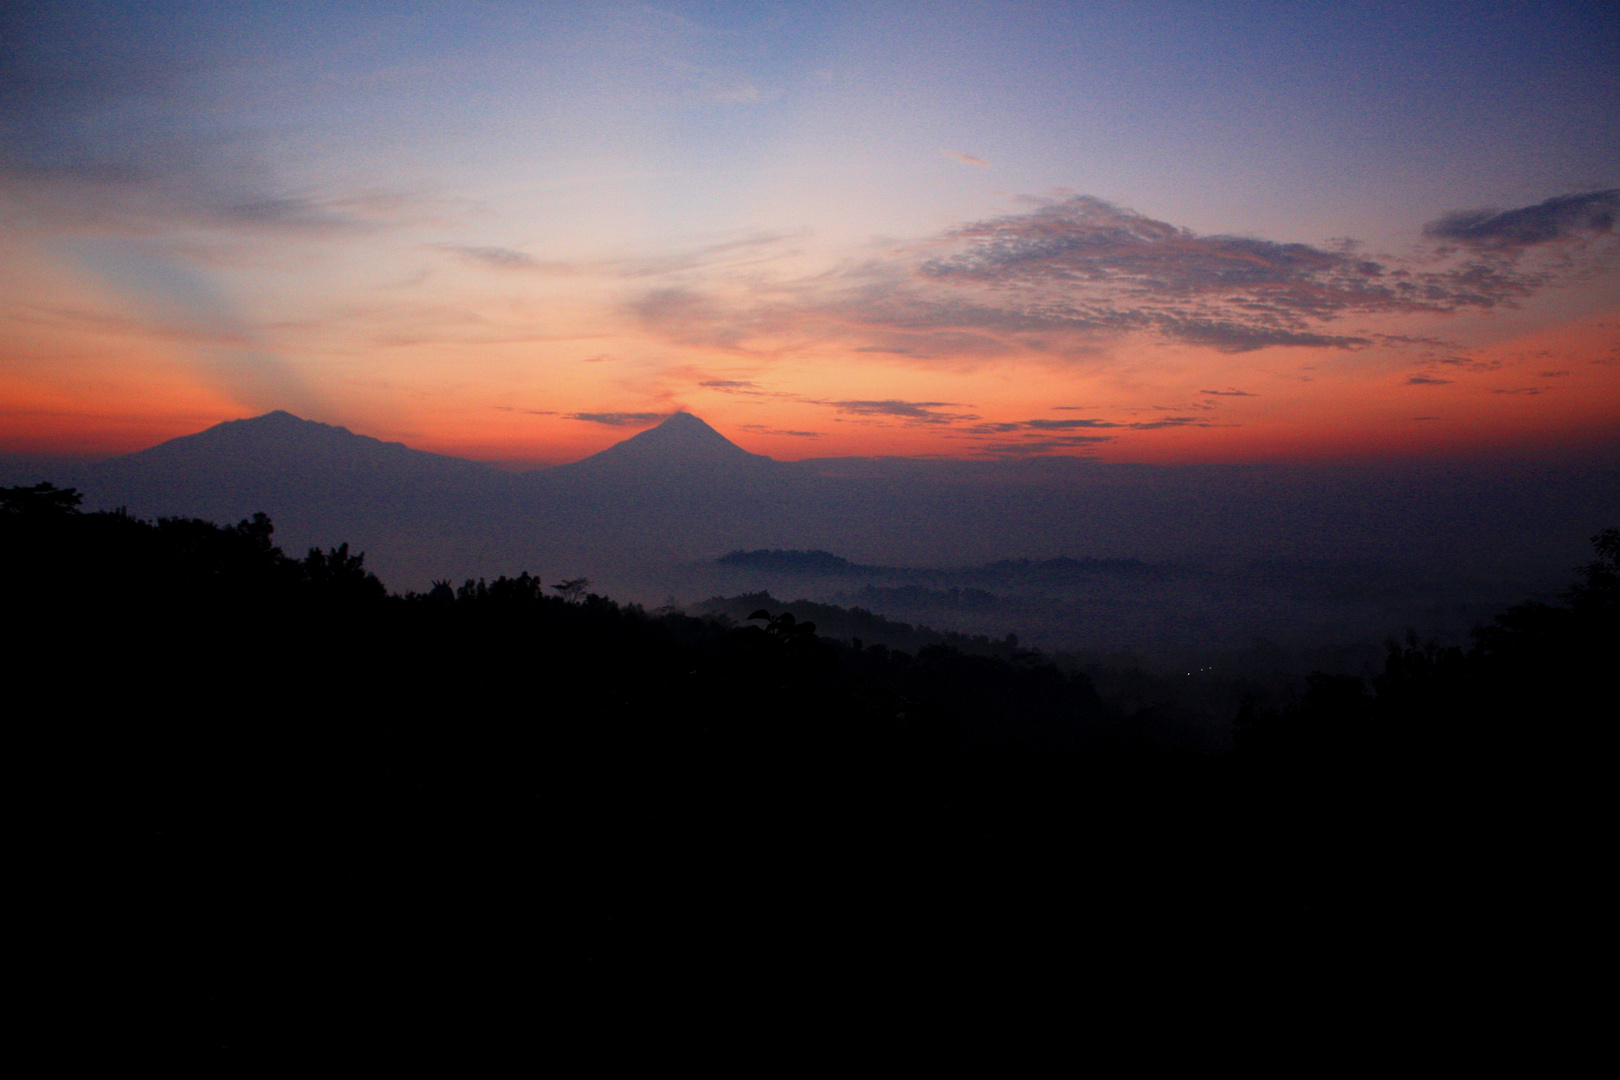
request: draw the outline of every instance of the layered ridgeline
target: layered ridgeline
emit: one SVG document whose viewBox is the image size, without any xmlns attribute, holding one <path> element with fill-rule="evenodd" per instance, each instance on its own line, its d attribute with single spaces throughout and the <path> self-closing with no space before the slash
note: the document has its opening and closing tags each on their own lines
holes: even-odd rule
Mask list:
<svg viewBox="0 0 1620 1080">
<path fill-rule="evenodd" d="M 1055 633 L 1084 619 L 1084 647 L 1128 647 L 1149 636 L 1229 642 L 1267 636 L 1300 611 L 1319 622 L 1323 643 L 1354 629 L 1333 613 L 1349 601 L 1368 608 L 1355 624 L 1375 637 L 1406 621 L 1426 632 L 1463 632 L 1487 607 L 1556 589 L 1584 555 L 1584 539 L 1620 516 L 1620 471 L 1613 466 L 1427 465 L 1340 467 L 1111 465 L 1074 458 L 980 461 L 850 458 L 780 462 L 748 452 L 696 416 L 683 412 L 580 462 L 516 474 L 276 412 L 232 422 L 61 476 L 16 476 L 11 482 L 71 482 L 86 494 L 86 508 L 125 506 L 140 516 L 193 515 L 228 522 L 266 511 L 291 550 L 350 542 L 394 588 L 426 588 L 431 581 L 537 570 L 556 576 L 588 576 L 620 596 L 657 605 L 672 593 L 690 601 L 719 592 L 780 591 L 767 566 L 715 566 L 728 551 L 830 552 L 857 573 L 833 572 L 817 598 L 866 606 L 980 633 Z M 1024 602 L 986 604 L 974 589 L 1004 597 L 1051 593 L 1055 585 L 1028 572 L 860 580 L 860 572 L 905 568 L 987 567 L 1021 559 L 1052 567 L 1065 558 L 1081 565 L 1057 615 L 1032 611 Z M 1196 576 L 1130 578 L 1134 565 L 1245 568 L 1206 601 L 1187 603 Z M 1270 568 L 1258 585 L 1250 572 L 1257 563 Z"/>
</svg>

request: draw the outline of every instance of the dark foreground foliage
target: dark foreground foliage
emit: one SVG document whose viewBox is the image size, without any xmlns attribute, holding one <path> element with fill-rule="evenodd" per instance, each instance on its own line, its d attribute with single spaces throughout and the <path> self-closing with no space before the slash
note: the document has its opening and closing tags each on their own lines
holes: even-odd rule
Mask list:
<svg viewBox="0 0 1620 1080">
<path fill-rule="evenodd" d="M 320 971 L 326 978 L 412 985 L 428 970 L 484 984 L 537 981 L 587 1003 L 635 988 L 839 979 L 848 987 L 997 971 L 1075 979 L 1083 968 L 1132 987 L 1261 971 L 1276 980 L 1400 959 L 1458 973 L 1484 964 L 1474 936 L 1529 876 L 1562 890 L 1583 875 L 1569 855 L 1596 804 L 1593 769 L 1607 757 L 1616 638 L 1618 533 L 1607 531 L 1568 608 L 1516 607 L 1481 632 L 1470 652 L 1396 644 L 1376 685 L 1318 675 L 1300 705 L 1242 712 L 1237 755 L 1194 754 L 1161 745 L 1099 698 L 1088 679 L 1027 652 L 976 656 L 938 645 L 911 653 L 830 643 L 779 611 L 751 625 L 646 612 L 527 575 L 391 596 L 347 546 L 294 558 L 279 551 L 263 514 L 234 526 L 78 512 L 76 495 L 43 486 L 0 491 L 12 736 L 38 792 L 30 811 L 50 897 L 126 993 L 155 965 L 178 966 L 195 985 L 229 987 L 251 972 Z M 250 1011 L 222 989 L 187 1023 L 249 1039 Z M 1518 947 L 1498 935 L 1491 964 Z"/>
</svg>

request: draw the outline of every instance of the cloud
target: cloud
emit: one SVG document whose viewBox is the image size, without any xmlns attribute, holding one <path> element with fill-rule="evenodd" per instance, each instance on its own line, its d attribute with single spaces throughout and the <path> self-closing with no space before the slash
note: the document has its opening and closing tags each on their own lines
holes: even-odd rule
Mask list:
<svg viewBox="0 0 1620 1080">
<path fill-rule="evenodd" d="M 1503 362 L 1499 359 L 1477 359 L 1466 356 L 1442 356 L 1431 358 L 1431 363 L 1454 367 L 1461 367 L 1473 372 L 1481 372 L 1499 369 Z"/>
<path fill-rule="evenodd" d="M 353 231 L 365 228 L 364 224 L 350 216 L 337 212 L 329 205 L 303 198 L 275 197 L 260 197 L 218 206 L 213 210 L 213 217 L 221 224 L 254 229 L 263 228 L 304 232 Z"/>
<path fill-rule="evenodd" d="M 943 406 L 955 406 L 957 403 L 928 401 L 924 402 L 912 402 L 894 399 L 880 400 L 851 400 L 816 402 L 834 407 L 841 412 L 866 416 L 891 416 L 914 422 L 933 424 L 942 424 L 979 419 L 974 415 L 941 413 L 934 410 Z"/>
<path fill-rule="evenodd" d="M 801 239 L 808 234 L 801 230 L 786 232 L 751 232 L 743 236 L 664 255 L 612 258 L 571 265 L 573 272 L 591 272 L 627 278 L 652 277 L 720 265 L 735 266 L 755 265 L 781 258 L 794 253 L 794 249 L 782 246 L 788 242 Z"/>
<path fill-rule="evenodd" d="M 1043 419 L 1035 419 L 1023 422 L 1023 426 L 1037 430 L 1059 430 L 1081 428 L 1107 428 L 1120 426 L 1118 424 L 1094 419 L 1053 420 Z"/>
<path fill-rule="evenodd" d="M 143 237 L 192 226 L 254 234 L 347 235 L 414 221 L 443 219 L 438 200 L 362 191 L 345 195 L 291 188 L 277 177 L 274 128 L 298 122 L 288 118 L 258 126 L 231 123 L 233 103 L 221 97 L 222 87 L 278 70 L 268 56 L 242 56 L 204 30 L 214 17 L 208 4 L 180 18 L 171 4 L 48 4 L 23 2 L 0 8 L 0 142 L 0 193 L 18 204 L 35 224 Z"/>
<path fill-rule="evenodd" d="M 753 433 L 808 438 L 821 438 L 821 432 L 774 428 L 756 424 L 740 425 L 740 430 L 748 431 Z"/>
<path fill-rule="evenodd" d="M 920 272 L 941 281 L 978 281 L 1065 294 L 1089 293 L 1110 298 L 1119 309 L 1174 336 L 1216 344 L 1224 338 L 1239 350 L 1277 344 L 1323 345 L 1366 344 L 1367 340 L 1331 337 L 1305 329 L 1308 320 L 1329 320 L 1348 313 L 1450 311 L 1469 306 L 1489 307 L 1521 292 L 1523 283 L 1501 272 L 1475 266 L 1439 271 L 1416 271 L 1359 256 L 1355 251 L 1237 236 L 1199 234 L 1087 196 L 1076 196 L 1027 212 L 963 226 L 944 239 L 956 249 L 922 262 Z"/>
<path fill-rule="evenodd" d="M 945 150 L 941 152 L 946 156 L 965 164 L 983 168 L 992 168 L 991 164 L 984 159 L 958 151 Z"/>
<path fill-rule="evenodd" d="M 1041 445 L 1049 448 L 1064 444 L 1053 436 L 1053 432 L 1073 432 L 1080 429 L 1092 430 L 1099 429 L 1152 430 L 1189 426 L 1211 427 L 1217 425 L 1194 417 L 1182 416 L 1169 416 L 1150 421 L 1117 422 L 1091 418 L 1058 420 L 1037 419 L 1015 422 L 991 422 L 979 423 L 963 429 L 963 435 L 969 438 L 980 438 L 1026 432 L 1039 433 L 1028 442 L 1016 445 Z M 1113 436 L 1063 435 L 1074 445 L 1108 439 Z"/>
<path fill-rule="evenodd" d="M 1113 422 L 1090 418 L 1084 419 L 1035 419 L 1017 422 L 993 422 L 981 423 L 965 429 L 965 433 L 971 436 L 982 436 L 1001 435 L 1021 431 L 1030 431 L 1046 433 L 1087 429 L 1104 429 L 1128 426 Z"/>
<path fill-rule="evenodd" d="M 441 244 L 435 246 L 440 249 L 458 254 L 471 261 L 499 270 L 530 270 L 538 268 L 540 264 L 530 255 L 514 249 L 496 246 L 469 246 Z"/>
<path fill-rule="evenodd" d="M 1546 392 L 1550 388 L 1532 387 L 1522 387 L 1518 388 L 1505 388 L 1493 389 L 1491 392 L 1495 394 L 1510 395 L 1538 395 Z"/>
<path fill-rule="evenodd" d="M 727 394 L 744 395 L 754 397 L 766 397 L 806 402 L 813 404 L 827 404 L 823 402 L 790 392 L 767 390 L 750 381 L 744 380 L 705 380 L 698 383 L 700 387 L 714 390 Z"/>
<path fill-rule="evenodd" d="M 1534 205 L 1503 211 L 1488 209 L 1450 212 L 1425 226 L 1425 235 L 1475 248 L 1498 250 L 1518 249 L 1583 235 L 1612 234 L 1620 209 L 1620 188 L 1555 197 Z"/>
<path fill-rule="evenodd" d="M 1323 334 L 1280 329 L 1275 327 L 1248 325 L 1235 321 L 1209 321 L 1160 314 L 1152 320 L 1166 336 L 1194 344 L 1208 345 L 1227 353 L 1249 352 L 1275 346 L 1322 347 L 1345 349 L 1363 348 L 1371 343 L 1367 337 Z"/>
<path fill-rule="evenodd" d="M 1087 196 L 1075 195 L 912 241 L 885 241 L 880 253 L 801 280 L 771 281 L 756 274 L 731 279 L 729 291 L 703 289 L 690 279 L 642 292 L 628 308 L 646 329 L 684 345 L 778 358 L 828 347 L 900 357 L 913 364 L 975 366 L 1021 355 L 1091 363 L 1121 337 L 1152 337 L 1236 354 L 1275 348 L 1358 350 L 1376 345 L 1425 349 L 1445 345 L 1435 339 L 1344 330 L 1337 325 L 1352 317 L 1451 313 L 1513 305 L 1571 268 L 1523 264 L 1514 253 L 1452 248 L 1399 258 L 1367 255 L 1353 244 L 1311 245 L 1244 236 L 1204 235 Z M 1230 388 L 1211 395 L 1244 396 Z"/>
<path fill-rule="evenodd" d="M 58 228 L 91 229 L 103 234 L 146 237 L 194 227 L 258 236 L 287 236 L 296 238 L 349 237 L 446 217 L 447 203 L 396 192 L 362 191 L 322 197 L 287 192 L 271 174 L 271 170 L 244 148 L 193 140 L 173 139 L 123 147 L 96 147 L 44 161 L 0 160 L 0 190 L 25 208 L 33 221 Z"/>
<path fill-rule="evenodd" d="M 1446 385 L 1451 384 L 1453 380 L 1420 374 L 1416 374 L 1408 377 L 1404 382 L 1408 385 Z"/>
<path fill-rule="evenodd" d="M 1224 391 L 1218 390 L 1202 390 L 1198 392 L 1205 395 L 1216 396 L 1251 397 L 1260 396 L 1256 394 L 1236 389 L 1229 389 Z"/>
<path fill-rule="evenodd" d="M 628 413 L 620 412 L 607 412 L 603 413 L 579 413 L 565 414 L 566 419 L 585 421 L 614 427 L 647 426 L 666 419 L 669 414 L 649 412 Z"/>
<path fill-rule="evenodd" d="M 978 448 L 979 453 L 1001 456 L 1022 456 L 1037 455 L 1110 441 L 1112 436 L 1072 435 L 1018 442 L 991 443 Z"/>
<path fill-rule="evenodd" d="M 1538 373 L 1538 377 L 1545 378 L 1554 378 L 1567 376 L 1571 373 L 1567 370 L 1552 370 Z"/>
</svg>

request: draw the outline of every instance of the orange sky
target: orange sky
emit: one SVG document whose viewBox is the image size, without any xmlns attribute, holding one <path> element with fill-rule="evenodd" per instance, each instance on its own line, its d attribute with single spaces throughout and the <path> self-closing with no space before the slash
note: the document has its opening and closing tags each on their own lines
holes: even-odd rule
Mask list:
<svg viewBox="0 0 1620 1080">
<path fill-rule="evenodd" d="M 1238 461 L 1499 451 L 1578 453 L 1620 443 L 1620 114 L 1584 16 L 1543 15 L 1487 29 L 1494 68 L 1476 71 L 1481 44 L 1398 8 L 1350 23 L 1241 9 L 1162 21 L 1038 4 L 992 18 L 970 5 L 928 27 L 891 5 L 810 5 L 789 17 L 697 2 L 669 10 L 614 4 L 515 8 L 489 25 L 426 12 L 410 34 L 358 11 L 333 13 L 348 30 L 317 36 L 268 5 L 232 18 L 116 4 L 91 21 L 44 15 L 0 64 L 25 89 L 0 111 L 0 452 L 108 456 L 275 408 L 417 447 L 520 467 L 576 460 L 685 408 L 750 450 L 783 459 L 880 454 L 985 458 L 1076 453 L 1118 462 Z M 1438 76 L 1415 93 L 1388 64 L 1408 52 Z M 1305 42 L 1332 43 L 1293 64 Z"/>
</svg>

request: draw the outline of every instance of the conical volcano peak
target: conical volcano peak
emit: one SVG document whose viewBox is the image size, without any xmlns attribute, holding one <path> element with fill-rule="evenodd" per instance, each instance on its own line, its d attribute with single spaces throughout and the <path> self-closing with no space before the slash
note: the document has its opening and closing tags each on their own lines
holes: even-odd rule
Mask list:
<svg viewBox="0 0 1620 1080">
<path fill-rule="evenodd" d="M 722 438 L 717 431 L 700 418 L 691 413 L 683 411 L 677 411 L 656 425 L 655 428 L 667 428 L 674 431 L 687 430 L 708 432 Z"/>
<path fill-rule="evenodd" d="M 576 464 L 607 464 L 653 468 L 675 466 L 729 464 L 764 461 L 770 459 L 746 451 L 729 440 L 700 418 L 688 412 L 676 412 L 657 425 Z"/>
<path fill-rule="evenodd" d="M 225 422 L 230 425 L 252 426 L 265 428 L 274 426 L 289 427 L 310 425 L 324 428 L 336 426 L 305 419 L 285 410 L 275 410 L 258 416 Z"/>
</svg>

